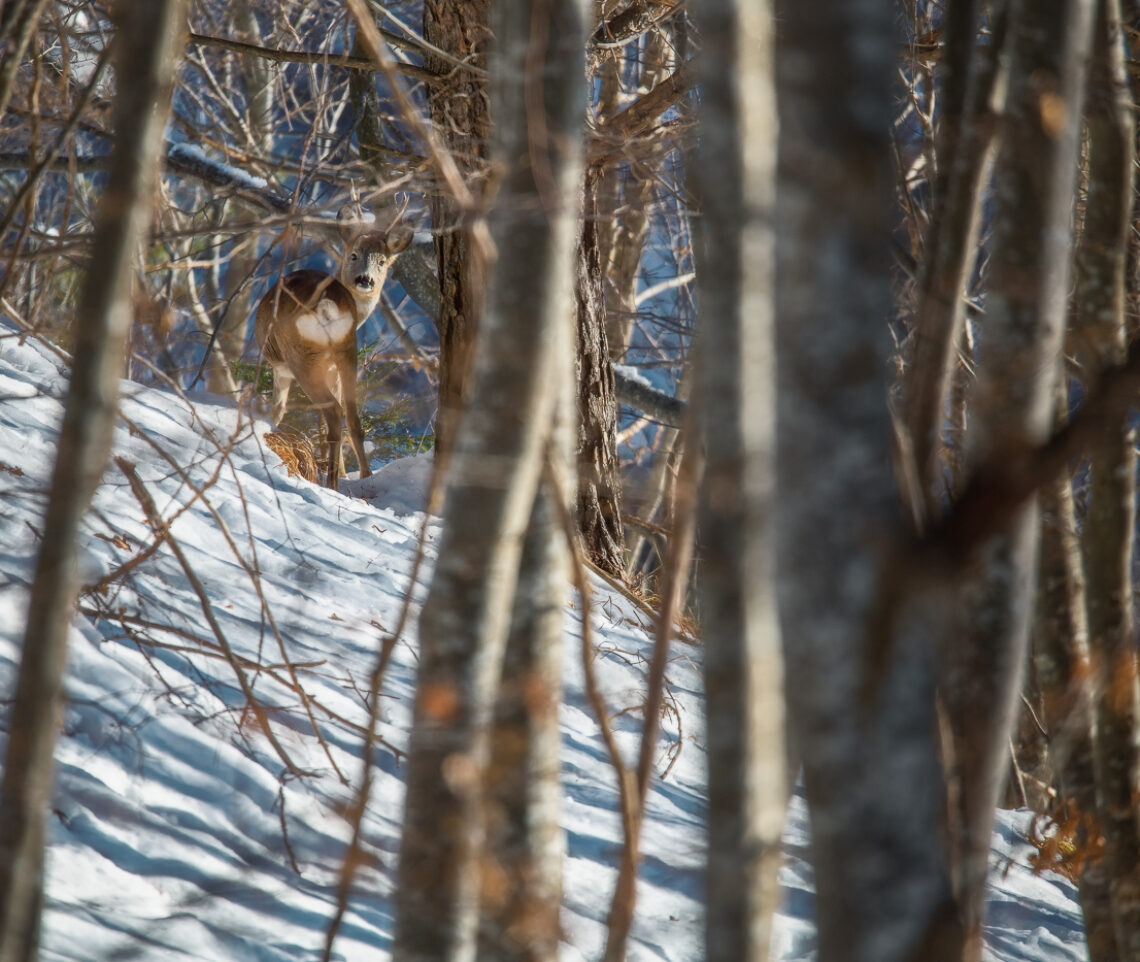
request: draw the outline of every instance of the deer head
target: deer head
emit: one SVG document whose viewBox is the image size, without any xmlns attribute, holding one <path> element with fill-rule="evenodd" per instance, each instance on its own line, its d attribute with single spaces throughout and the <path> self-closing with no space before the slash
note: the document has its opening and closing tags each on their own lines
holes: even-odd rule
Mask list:
<svg viewBox="0 0 1140 962">
<path fill-rule="evenodd" d="M 400 221 L 401 211 L 383 228 L 377 228 L 375 221 L 356 217 L 345 207 L 338 216 L 338 227 L 346 245 L 337 276 L 315 270 L 299 270 L 280 278 L 261 300 L 254 319 L 257 343 L 274 372 L 273 420 L 278 423 L 285 413 L 291 384 L 295 379 L 322 414 L 327 428 L 328 454 L 327 486 L 334 489 L 343 471 L 342 458 L 343 422 L 347 422 L 349 439 L 360 465 L 361 478 L 371 475 L 356 400 L 356 331 L 376 307 L 391 261 L 411 242 L 413 231 Z"/>
</svg>

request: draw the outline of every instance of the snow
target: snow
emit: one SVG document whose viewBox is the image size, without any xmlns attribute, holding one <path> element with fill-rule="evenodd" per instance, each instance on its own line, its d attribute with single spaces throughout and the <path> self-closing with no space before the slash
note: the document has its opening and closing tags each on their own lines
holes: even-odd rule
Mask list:
<svg viewBox="0 0 1140 962">
<path fill-rule="evenodd" d="M 404 791 L 401 747 L 406 744 L 416 664 L 415 616 L 426 592 L 439 523 L 423 514 L 432 458 L 424 455 L 397 461 L 335 493 L 286 475 L 262 439 L 269 426 L 236 409 L 126 383 L 114 453 L 133 463 L 203 585 L 223 638 L 215 638 L 183 570 L 166 546 L 98 591 L 84 591 L 71 633 L 67 691 L 57 751 L 57 794 L 50 815 L 43 959 L 52 962 L 105 960 L 304 960 L 320 958 L 349 831 L 343 815 L 359 776 L 364 691 L 384 634 L 395 629 L 408 591 L 413 611 L 385 680 L 375 780 L 363 831 L 364 857 L 333 958 L 356 961 L 389 958 L 393 925 L 392 890 Z M 656 782 L 649 804 L 631 962 L 694 962 L 702 957 L 702 861 L 705 759 L 699 650 L 678 641 L 667 674 L 671 707 L 663 720 Z M 11 689 L 65 385 L 65 365 L 43 345 L 18 339 L 0 322 L 0 673 L 0 692 Z M 575 962 L 600 956 L 621 837 L 616 782 L 582 686 L 580 598 L 567 600 L 562 761 L 566 842 L 563 960 Z M 1053 873 L 1033 874 L 1024 834 L 1029 814 L 1002 812 L 995 835 L 986 962 L 1055 962 L 1085 959 L 1074 887 Z M 599 644 L 596 665 L 623 752 L 634 756 L 650 641 L 650 615 L 628 598 L 595 578 L 591 621 Z M 122 473 L 112 465 L 98 489 L 80 544 L 81 581 L 91 586 L 129 562 L 153 540 Z M 813 959 L 813 896 L 806 811 L 795 797 L 786 828 L 785 906 L 777 921 L 773 958 L 783 962 Z M 291 776 L 247 707 L 222 641 L 240 660 L 284 752 L 305 777 Z M 425 566 L 409 585 L 419 538 L 425 538 Z M 324 744 L 311 724 L 285 656 L 307 698 Z"/>
<path fill-rule="evenodd" d="M 250 174 L 244 170 L 224 162 L 209 158 L 200 146 L 184 142 L 170 145 L 167 153 L 170 158 L 186 167 L 201 172 L 210 182 L 218 182 L 237 187 L 255 190 L 264 190 L 268 188 L 268 182 L 262 177 Z"/>
</svg>

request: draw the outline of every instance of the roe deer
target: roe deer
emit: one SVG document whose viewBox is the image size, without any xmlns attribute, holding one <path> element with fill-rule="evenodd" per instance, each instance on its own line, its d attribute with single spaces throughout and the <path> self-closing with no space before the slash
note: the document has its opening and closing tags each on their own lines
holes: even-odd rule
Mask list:
<svg viewBox="0 0 1140 962">
<path fill-rule="evenodd" d="M 274 372 L 273 420 L 279 423 L 285 412 L 290 387 L 295 378 L 324 418 L 327 429 L 328 459 L 326 486 L 335 490 L 343 471 L 342 448 L 342 419 L 347 421 L 349 439 L 358 460 L 362 479 L 372 474 L 366 456 L 356 394 L 356 331 L 376 307 L 391 260 L 409 244 L 414 232 L 403 223 L 379 230 L 375 224 L 349 220 L 347 209 L 342 209 L 337 221 L 347 249 L 336 277 L 317 270 L 300 270 L 283 277 L 264 295 L 256 311 L 255 330 L 258 345 Z"/>
</svg>

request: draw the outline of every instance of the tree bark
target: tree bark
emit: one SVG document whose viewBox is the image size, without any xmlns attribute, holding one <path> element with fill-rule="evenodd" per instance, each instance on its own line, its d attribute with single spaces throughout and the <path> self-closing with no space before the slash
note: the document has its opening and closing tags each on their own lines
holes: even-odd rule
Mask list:
<svg viewBox="0 0 1140 962">
<path fill-rule="evenodd" d="M 437 321 L 440 343 L 439 400 L 436 429 L 436 450 L 445 453 L 452 442 L 454 423 L 468 394 L 466 388 L 470 358 L 482 308 L 484 264 L 479 261 L 468 226 L 462 223 L 457 204 L 441 183 L 430 200 L 436 250 L 441 309 Z M 426 68 L 447 78 L 428 87 L 428 103 L 432 123 L 467 182 L 480 181 L 484 175 L 491 118 L 485 81 L 470 71 L 456 70 L 451 62 L 429 54 L 425 58 Z M 425 40 L 453 57 L 486 69 L 486 51 L 490 36 L 490 0 L 425 0 L 422 31 Z"/>
<path fill-rule="evenodd" d="M 471 398 L 452 441 L 439 559 L 420 622 L 421 657 L 408 762 L 408 791 L 396 891 L 397 916 L 394 955 L 404 962 L 470 959 L 476 950 L 480 863 L 486 826 L 483 788 L 492 753 L 491 722 L 504 659 L 524 537 L 532 513 L 546 449 L 560 417 L 557 410 L 571 355 L 574 206 L 581 175 L 580 156 L 584 119 L 583 12 L 577 3 L 517 0 L 496 6 L 495 54 L 491 86 L 494 108 L 494 158 L 504 176 L 489 227 L 498 256 L 473 366 Z M 485 931 L 484 954 L 519 952 L 508 931 Z M 550 818 L 547 782 L 527 804 L 528 812 Z M 509 880 L 516 862 L 502 838 L 497 857 Z M 549 958 L 550 933 L 526 944 L 536 957 Z M 546 917 L 552 892 L 540 883 L 542 913 Z M 551 838 L 554 830 L 545 824 L 535 838 Z"/>
<path fill-rule="evenodd" d="M 579 483 L 578 498 L 578 525 L 582 535 L 587 556 L 602 569 L 619 578 L 624 577 L 624 534 L 621 518 L 621 486 L 620 463 L 616 440 L 620 407 L 615 396 L 614 377 L 607 334 L 600 232 L 606 228 L 596 207 L 601 170 L 591 167 L 586 173 L 583 189 L 583 213 L 578 244 L 576 297 L 578 342 L 576 355 L 577 397 L 579 419 L 578 442 Z"/>
<path fill-rule="evenodd" d="M 1091 0 L 1042 0 L 1012 7 L 1008 26 L 1009 82 L 995 167 L 994 235 L 980 357 L 972 412 L 975 429 L 969 441 L 969 462 L 981 465 L 1018 445 L 1047 439 L 1052 421 L 1053 396 L 1066 316 L 1071 243 L 1070 228 L 1086 64 L 1091 48 L 1094 7 Z M 968 937 L 967 959 L 979 959 L 982 947 L 983 900 L 995 808 L 1008 771 L 1008 743 L 1026 658 L 1037 557 L 1039 525 L 1035 500 L 1017 509 L 980 551 L 980 574 L 963 587 L 953 636 L 946 639 L 943 690 L 961 781 L 958 838 L 953 840 L 955 887 Z"/>
<path fill-rule="evenodd" d="M 491 757 L 486 779 L 486 853 L 481 871 L 482 912 L 477 957 L 486 962 L 555 962 L 558 956 L 564 843 L 560 820 L 561 805 L 559 708 L 561 697 L 563 614 L 568 576 L 568 556 L 561 515 L 570 509 L 570 492 L 558 490 L 549 472 L 538 492 L 524 543 L 491 738 Z M 573 449 L 567 431 L 562 431 L 555 456 L 564 466 L 559 473 L 566 478 Z M 561 404 L 564 415 L 570 411 L 568 393 Z"/>
<path fill-rule="evenodd" d="M 43 539 L 32 588 L 0 796 L 0 961 L 15 962 L 36 958 L 42 898 L 45 816 L 51 792 L 52 766 L 68 633 L 76 594 L 76 542 L 81 522 L 109 456 L 120 375 L 130 323 L 130 286 L 136 254 L 148 224 L 172 82 L 174 57 L 186 23 L 188 4 L 183 0 L 154 0 L 121 7 L 118 34 L 115 144 L 111 169 L 99 209 L 93 260 L 86 274 L 75 329 L 75 357 L 49 494 Z"/>
<path fill-rule="evenodd" d="M 785 767 L 783 668 L 775 606 L 772 519 L 775 481 L 774 226 L 777 123 L 773 58 L 774 23 L 771 5 L 750 0 L 705 0 L 696 11 L 704 44 L 700 69 L 702 95 L 701 152 L 695 169 L 705 225 L 698 254 L 700 319 L 696 382 L 706 465 L 700 496 L 701 607 L 705 660 L 709 795 L 706 942 L 709 962 L 763 962 L 768 958 L 772 918 L 781 898 L 777 878 L 788 789 Z"/>
<path fill-rule="evenodd" d="M 896 48 L 892 7 L 872 0 L 828 0 L 822 3 L 776 5 L 781 40 L 776 49 L 780 134 L 777 200 L 777 545 L 776 563 L 791 739 L 803 761 L 803 779 L 812 822 L 812 855 L 816 873 L 820 962 L 901 962 L 957 959 L 962 944 L 940 838 L 942 782 L 934 724 L 934 663 L 930 649 L 942 598 L 905 600 L 889 625 L 875 618 L 884 594 L 898 590 L 899 573 L 891 570 L 892 534 L 901 541 L 899 510 L 890 466 L 892 425 L 887 403 L 888 322 L 894 313 L 889 254 L 893 217 L 890 131 Z M 893 656 L 875 677 L 875 698 L 868 698 L 864 685 L 876 647 L 887 643 Z"/>
<path fill-rule="evenodd" d="M 1135 519 L 1135 437 L 1126 423 L 1106 421 L 1090 454 L 1088 511 L 1081 538 L 1087 583 L 1088 638 L 1094 690 L 1093 760 L 1097 779 L 1099 824 L 1105 840 L 1105 859 L 1117 948 L 1123 958 L 1140 957 L 1140 831 L 1135 806 L 1140 795 L 1136 741 L 1138 714 L 1137 667 L 1133 636 L 1132 560 Z M 1118 0 L 1099 0 L 1097 18 L 1097 37 L 1085 113 L 1087 136 L 1087 175 L 1085 217 L 1076 255 L 1075 329 L 1073 334 L 1078 364 L 1092 382 L 1103 368 L 1120 363 L 1125 353 L 1124 272 L 1131 215 L 1135 131 L 1125 78 Z"/>
<path fill-rule="evenodd" d="M 1004 0 L 996 5 L 994 37 L 986 48 L 976 50 L 980 0 L 951 4 L 947 16 L 948 45 L 943 69 L 946 99 L 937 140 L 938 168 L 934 186 L 934 211 L 919 272 L 913 350 L 905 381 L 904 418 L 912 451 L 916 505 L 924 516 L 936 510 L 943 491 L 938 482 L 941 428 L 965 315 L 963 296 L 975 259 L 981 196 L 988 171 L 994 127 L 990 101 L 999 67 L 998 58 L 1005 19 Z"/>
<path fill-rule="evenodd" d="M 1071 479 L 1065 475 L 1041 488 L 1041 538 L 1033 645 L 1033 663 L 1042 698 L 1044 723 L 1049 734 L 1049 757 L 1060 791 L 1063 816 L 1077 816 L 1077 842 L 1087 854 L 1100 834 L 1092 737 L 1094 720 L 1091 701 L 1085 579 L 1082 565 Z M 1089 858 L 1082 865 L 1078 889 L 1090 962 L 1118 962 L 1106 867 L 1103 859 Z M 1062 424 L 1067 415 L 1068 387 L 1065 377 L 1058 380 L 1055 423 Z"/>
</svg>

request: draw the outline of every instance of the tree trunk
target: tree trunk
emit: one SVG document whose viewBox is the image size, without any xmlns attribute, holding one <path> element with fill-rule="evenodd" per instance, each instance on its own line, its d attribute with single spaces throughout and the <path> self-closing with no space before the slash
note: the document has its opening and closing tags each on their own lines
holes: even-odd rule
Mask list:
<svg viewBox="0 0 1140 962">
<path fill-rule="evenodd" d="M 820 962 L 899 962 L 956 959 L 962 945 L 941 844 L 942 779 L 934 727 L 934 667 L 930 639 L 938 622 L 937 596 L 904 603 L 890 626 L 875 617 L 884 595 L 901 590 L 889 563 L 892 534 L 903 543 L 891 464 L 887 361 L 891 351 L 888 324 L 894 310 L 889 255 L 894 216 L 890 143 L 896 44 L 892 5 L 870 0 L 829 0 L 812 4 L 786 2 L 776 8 L 781 40 L 776 49 L 780 134 L 777 199 L 777 555 L 776 562 L 791 738 L 803 760 L 804 785 L 811 816 Z M 894 657 L 874 674 L 869 659 L 884 644 Z M 875 674 L 875 696 L 868 699 L 863 681 Z"/>
<path fill-rule="evenodd" d="M 619 578 L 625 574 L 624 535 L 621 518 L 621 487 L 620 464 L 616 441 L 619 406 L 614 391 L 614 377 L 607 334 L 600 235 L 605 226 L 596 207 L 601 171 L 591 167 L 586 174 L 583 189 L 583 211 L 578 246 L 576 299 L 578 340 L 576 359 L 577 376 L 579 489 L 578 494 L 578 522 L 588 558 L 602 569 Z"/>
<path fill-rule="evenodd" d="M 226 266 L 224 285 L 224 313 L 217 319 L 216 352 L 210 352 L 207 387 L 211 392 L 236 397 L 240 392 L 232 373 L 234 364 L 242 359 L 246 345 L 252 286 L 249 282 L 259 263 L 257 244 L 242 242 L 235 245 Z M 247 149 L 256 156 L 272 156 L 273 115 L 274 99 L 273 75 L 266 61 L 251 57 L 240 57 L 233 65 L 245 90 L 249 135 Z M 257 21 L 252 8 L 244 3 L 233 8 L 234 25 L 237 35 L 255 43 L 259 36 Z"/>
<path fill-rule="evenodd" d="M 1140 837 L 1136 809 L 1140 788 L 1137 778 L 1137 669 L 1133 633 L 1132 561 L 1135 518 L 1135 436 L 1125 423 L 1106 421 L 1090 454 L 1088 512 L 1081 539 L 1087 582 L 1088 637 L 1094 689 L 1093 757 L 1097 780 L 1099 824 L 1105 840 L 1105 858 L 1117 946 L 1122 958 L 1140 958 Z M 1124 317 L 1124 271 L 1131 215 L 1135 131 L 1125 78 L 1118 2 L 1103 0 L 1098 4 L 1096 49 L 1086 106 L 1087 148 L 1087 185 L 1084 223 L 1076 258 L 1076 327 L 1073 333 L 1078 363 L 1093 384 L 1101 369 L 1122 362 L 1127 344 Z"/>
<path fill-rule="evenodd" d="M 775 606 L 772 519 L 775 486 L 774 225 L 777 121 L 773 61 L 774 26 L 771 6 L 751 0 L 705 0 L 696 11 L 703 40 L 701 150 L 695 170 L 705 224 L 700 249 L 700 342 L 697 352 L 697 408 L 701 415 L 706 464 L 700 499 L 702 632 L 705 660 L 709 794 L 706 941 L 709 962 L 764 962 L 768 957 L 772 918 L 781 898 L 777 878 L 788 793 L 784 736 L 783 668 Z"/>
<path fill-rule="evenodd" d="M 559 713 L 562 667 L 563 610 L 568 576 L 568 556 L 561 515 L 569 509 L 571 492 L 556 490 L 549 475 L 539 489 L 524 543 L 491 738 L 491 757 L 486 779 L 486 855 L 481 872 L 482 913 L 477 956 L 486 962 L 556 962 L 558 955 L 564 843 L 560 820 L 561 802 Z M 566 430 L 556 455 L 567 477 L 572 450 Z M 562 403 L 563 413 L 569 413 L 568 396 Z"/>
<path fill-rule="evenodd" d="M 975 260 L 981 195 L 988 170 L 994 126 L 990 101 L 998 70 L 999 50 L 1005 19 L 1004 2 L 996 4 L 994 38 L 981 51 L 976 48 L 979 0 L 951 4 L 947 15 L 948 47 L 943 68 L 946 97 L 937 143 L 938 167 L 934 193 L 934 211 L 919 272 L 913 351 L 905 380 L 904 418 L 912 451 L 916 506 L 925 517 L 935 510 L 943 493 L 939 480 L 941 428 L 965 315 L 963 297 Z"/>
<path fill-rule="evenodd" d="M 183 0 L 156 0 L 119 7 L 115 141 L 108 181 L 100 203 L 92 261 L 86 273 L 75 329 L 74 361 L 44 524 L 44 534 L 32 588 L 0 796 L 0 961 L 17 962 L 36 958 L 43 890 L 44 820 L 51 794 L 52 768 L 67 642 L 76 592 L 76 541 L 81 521 L 109 457 L 120 376 L 130 321 L 130 287 L 136 253 L 147 229 L 173 75 L 173 60 L 186 23 L 188 4 Z"/>
<path fill-rule="evenodd" d="M 993 249 L 973 411 L 974 434 L 968 439 L 972 464 L 987 463 L 1014 445 L 1044 441 L 1052 425 L 1053 394 L 1067 310 L 1072 211 L 1085 67 L 1091 48 L 1094 7 L 1091 0 L 1041 0 L 1014 7 L 1008 27 L 1010 58 L 1007 104 L 1002 118 L 996 163 Z M 1030 502 L 1013 513 L 1005 528 L 980 549 L 980 574 L 963 588 L 955 634 L 947 640 L 943 690 L 961 779 L 959 823 L 962 833 L 954 845 L 956 891 L 969 938 L 968 960 L 981 954 L 984 891 L 995 808 L 1008 770 L 1008 743 L 1027 653 L 1039 532 L 1036 502 Z"/>
<path fill-rule="evenodd" d="M 471 352 L 482 308 L 484 263 L 478 261 L 468 226 L 461 222 L 459 208 L 440 183 L 431 199 L 432 222 L 436 249 L 440 297 L 440 309 L 437 323 L 440 340 L 439 399 L 436 427 L 436 449 L 445 453 L 452 442 L 454 424 L 467 396 L 466 386 Z M 425 57 L 425 66 L 445 79 L 428 87 L 428 104 L 433 125 L 466 180 L 480 180 L 484 174 L 491 117 L 485 81 L 471 71 L 454 67 L 454 63 L 429 53 Z M 486 48 L 490 38 L 490 0 L 425 0 L 423 18 L 423 38 L 451 56 L 479 68 L 487 68 Z M 473 185 L 472 192 L 478 196 L 480 189 Z"/>
<path fill-rule="evenodd" d="M 497 5 L 493 73 L 495 164 L 504 176 L 490 224 L 497 260 L 473 365 L 471 397 L 454 437 L 437 566 L 420 621 L 421 656 L 408 764 L 406 809 L 396 890 L 397 915 L 394 956 L 406 962 L 470 959 L 476 950 L 480 864 L 486 825 L 483 786 L 492 751 L 491 724 L 504 658 L 524 536 L 531 519 L 543 463 L 556 423 L 571 354 L 574 205 L 581 174 L 579 151 L 583 134 L 583 12 L 576 3 L 548 4 L 540 0 L 516 0 Z M 550 933 L 544 931 L 520 951 L 511 931 L 484 930 L 483 956 L 522 952 L 549 959 Z M 508 838 L 495 835 L 508 906 L 518 902 L 510 880 L 516 861 Z M 522 809 L 551 819 L 548 781 L 504 817 L 514 820 Z M 552 896 L 547 868 L 535 886 L 546 918 Z M 536 851 L 557 833 L 547 822 L 533 829 Z M 537 551 L 533 537 L 528 561 L 549 553 Z M 510 677 L 523 665 L 512 653 Z M 525 751 L 539 751 L 548 732 Z M 520 598 L 516 618 L 528 608 Z M 502 709 L 509 717 L 511 691 Z"/>
<path fill-rule="evenodd" d="M 1071 479 L 1066 475 L 1044 486 L 1041 492 L 1041 538 L 1033 648 L 1034 669 L 1042 696 L 1044 722 L 1049 735 L 1049 759 L 1059 785 L 1063 817 L 1077 817 L 1077 842 L 1087 854 L 1100 834 L 1092 740 L 1093 720 L 1087 641 L 1086 588 L 1080 553 Z M 1105 860 L 1090 858 L 1083 862 L 1079 882 L 1079 895 L 1090 962 L 1118 962 Z M 1067 414 L 1068 393 L 1066 379 L 1061 378 L 1056 393 L 1056 424 L 1062 424 Z"/>
</svg>

